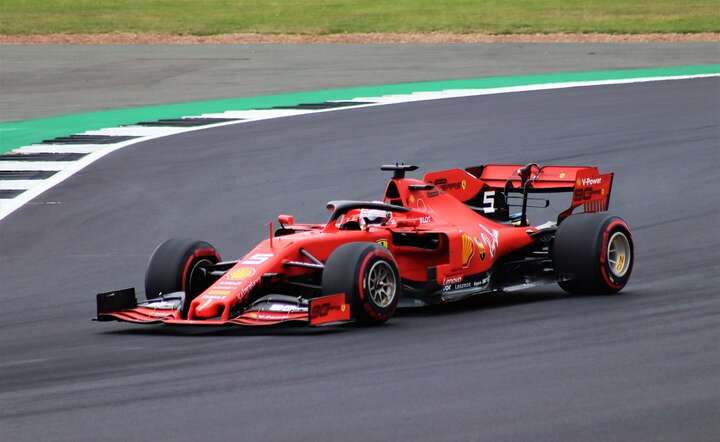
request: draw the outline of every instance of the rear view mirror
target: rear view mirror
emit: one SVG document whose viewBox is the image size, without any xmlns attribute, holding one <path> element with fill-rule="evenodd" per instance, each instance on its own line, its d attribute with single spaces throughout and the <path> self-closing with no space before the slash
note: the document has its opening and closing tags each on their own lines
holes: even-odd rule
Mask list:
<svg viewBox="0 0 720 442">
<path fill-rule="evenodd" d="M 294 223 L 294 216 L 285 214 L 280 214 L 278 217 L 278 222 L 279 222 L 281 226 L 286 226 L 295 224 Z"/>
</svg>

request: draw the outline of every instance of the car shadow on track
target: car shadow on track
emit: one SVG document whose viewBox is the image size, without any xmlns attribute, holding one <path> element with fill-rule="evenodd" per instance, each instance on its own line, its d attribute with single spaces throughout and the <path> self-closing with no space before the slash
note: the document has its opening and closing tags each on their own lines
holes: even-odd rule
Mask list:
<svg viewBox="0 0 720 442">
<path fill-rule="evenodd" d="M 507 308 L 520 305 L 564 299 L 569 299 L 569 296 L 561 292 L 543 290 L 543 291 L 504 293 L 481 295 L 463 300 L 446 304 L 442 304 L 419 307 L 412 307 L 399 309 L 395 316 L 402 317 L 426 317 L 444 315 L 461 314 L 476 310 L 485 310 L 503 308 Z"/>
<path fill-rule="evenodd" d="M 352 327 L 357 327 L 352 324 L 343 324 L 335 326 L 320 327 L 298 326 L 289 325 L 256 327 L 228 326 L 223 327 L 201 326 L 171 326 L 158 324 L 114 330 L 104 331 L 101 335 L 142 335 L 188 337 L 227 336 L 294 336 L 327 335 L 347 332 Z M 132 324 L 126 324 L 128 328 Z"/>
</svg>

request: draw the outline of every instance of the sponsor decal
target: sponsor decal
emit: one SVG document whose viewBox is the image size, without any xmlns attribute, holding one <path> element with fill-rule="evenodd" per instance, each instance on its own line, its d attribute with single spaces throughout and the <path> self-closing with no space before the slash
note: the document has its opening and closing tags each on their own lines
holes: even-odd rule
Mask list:
<svg viewBox="0 0 720 442">
<path fill-rule="evenodd" d="M 412 195 L 411 194 L 408 198 L 408 200 L 409 204 L 413 204 L 415 201 L 416 200 L 414 196 Z"/>
<path fill-rule="evenodd" d="M 147 304 L 141 306 L 148 308 L 156 310 L 177 310 L 182 307 L 182 303 L 178 298 L 177 300 L 161 301 L 151 301 Z M 151 312 L 150 315 L 158 315 L 158 312 Z M 161 317 L 168 313 L 160 313 Z"/>
<path fill-rule="evenodd" d="M 593 195 L 600 193 L 602 195 L 604 195 L 604 189 L 596 190 L 591 189 L 593 188 L 580 188 L 574 190 L 573 195 L 573 201 L 585 201 L 593 199 Z"/>
<path fill-rule="evenodd" d="M 238 281 L 226 279 L 222 279 L 217 282 L 212 286 L 215 288 L 220 289 L 224 289 L 233 290 L 243 285 L 243 281 Z"/>
<path fill-rule="evenodd" d="M 277 303 L 279 304 L 272 304 L 268 307 L 267 311 L 280 312 L 305 312 L 306 308 L 295 305 L 289 304 L 283 304 Z"/>
<path fill-rule="evenodd" d="M 270 313 L 258 312 L 247 312 L 249 313 L 245 313 L 252 318 L 259 320 L 266 320 L 273 321 L 286 319 Z M 285 312 L 288 313 L 290 312 Z"/>
<path fill-rule="evenodd" d="M 431 190 L 433 191 L 429 191 L 425 194 L 430 198 L 433 198 L 439 195 L 439 191 L 437 190 Z"/>
<path fill-rule="evenodd" d="M 481 261 L 484 261 L 487 255 L 487 250 L 489 250 L 492 257 L 494 257 L 499 243 L 499 231 L 493 229 L 489 229 L 479 223 L 480 228 L 485 231 L 480 233 L 480 237 L 472 237 L 467 234 L 462 234 L 462 259 L 463 267 L 469 267 L 471 260 L 475 253 L 476 248 Z"/>
<path fill-rule="evenodd" d="M 248 257 L 239 263 L 246 265 L 258 265 L 262 264 L 268 260 L 269 258 L 273 257 L 273 253 L 256 253 Z"/>
<path fill-rule="evenodd" d="M 462 234 L 461 238 L 462 242 L 462 261 L 463 267 L 468 267 L 471 259 L 474 254 L 475 246 L 475 241 L 470 236 L 466 234 Z"/>
<path fill-rule="evenodd" d="M 388 248 L 388 240 L 386 239 L 380 239 L 376 241 L 377 244 L 385 248 Z"/>
<path fill-rule="evenodd" d="M 597 185 L 602 183 L 602 178 L 600 177 L 596 177 L 598 178 L 582 178 L 581 182 L 583 186 L 588 186 Z"/>
<path fill-rule="evenodd" d="M 494 257 L 499 243 L 499 231 L 495 229 L 489 229 L 481 224 L 477 225 L 485 232 L 481 232 L 480 236 L 484 244 L 486 245 L 490 252 L 491 257 Z"/>
<path fill-rule="evenodd" d="M 466 188 L 467 184 L 465 180 L 460 181 L 462 182 L 455 182 L 442 184 L 438 184 L 436 180 L 435 184 L 441 189 L 444 190 L 463 190 Z"/>
<path fill-rule="evenodd" d="M 329 302 L 320 303 L 314 304 L 311 311 L 311 315 L 314 317 L 323 317 L 328 315 L 332 311 L 338 311 L 345 312 L 345 304 L 339 305 L 333 304 Z"/>
<path fill-rule="evenodd" d="M 260 278 L 256 278 L 241 290 L 238 295 L 238 299 L 244 299 L 248 293 L 254 289 L 260 280 Z"/>
<path fill-rule="evenodd" d="M 564 177 L 565 179 L 566 173 L 564 172 L 560 172 L 559 174 L 559 178 L 563 179 Z"/>
<path fill-rule="evenodd" d="M 433 222 L 433 220 L 432 216 L 428 215 L 420 218 L 419 219 L 420 224 L 428 224 Z"/>
<path fill-rule="evenodd" d="M 209 295 L 217 295 L 222 296 L 229 295 L 231 292 L 231 290 L 211 289 L 206 293 Z"/>
<path fill-rule="evenodd" d="M 450 293 L 461 290 L 474 289 L 481 291 L 489 288 L 490 278 L 490 273 L 484 273 L 482 274 L 474 275 L 461 280 L 457 282 L 447 282 L 442 288 L 442 293 Z"/>
<path fill-rule="evenodd" d="M 458 182 L 447 182 L 447 178 L 442 178 L 434 181 L 433 183 L 442 190 L 465 190 L 467 187 L 467 181 L 464 179 Z M 428 192 L 428 196 L 437 196 L 435 195 L 430 195 L 430 192 Z"/>
<path fill-rule="evenodd" d="M 475 238 L 475 242 L 478 250 L 480 258 L 483 262 L 486 256 L 486 249 L 484 245 L 480 239 L 479 238 Z"/>
<path fill-rule="evenodd" d="M 447 277 L 444 278 L 443 283 L 444 286 L 456 284 L 461 283 L 463 278 L 462 274 L 457 276 Z"/>
<path fill-rule="evenodd" d="M 235 280 L 243 280 L 254 275 L 256 271 L 254 268 L 248 267 L 241 267 L 231 271 L 227 274 L 228 279 Z"/>
<path fill-rule="evenodd" d="M 310 303 L 310 307 L 309 316 L 311 325 L 319 325 L 325 323 L 350 320 L 350 312 L 345 300 L 345 294 L 336 294 L 313 299 Z"/>
<path fill-rule="evenodd" d="M 209 295 L 204 295 L 202 296 L 203 302 L 197 307 L 196 311 L 199 311 L 204 309 L 214 302 L 215 301 L 221 301 L 225 300 L 225 296 Z"/>
</svg>

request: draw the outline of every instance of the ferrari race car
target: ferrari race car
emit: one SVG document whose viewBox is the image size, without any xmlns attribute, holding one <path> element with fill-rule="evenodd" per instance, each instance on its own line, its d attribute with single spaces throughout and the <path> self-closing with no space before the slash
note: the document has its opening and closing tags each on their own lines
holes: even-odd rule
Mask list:
<svg viewBox="0 0 720 442">
<path fill-rule="evenodd" d="M 159 245 L 150 257 L 145 277 L 145 301 L 138 302 L 134 288 L 97 294 L 97 320 L 194 325 L 240 325 L 251 326 L 295 323 L 315 326 L 350 321 L 380 325 L 392 316 L 399 304 L 413 306 L 452 302 L 472 296 L 518 290 L 544 283 L 557 283 L 568 293 L 615 294 L 626 285 L 633 269 L 633 241 L 628 225 L 619 217 L 607 214 L 613 174 L 600 174 L 596 167 L 517 165 L 490 165 L 430 172 L 420 180 L 404 176 L 417 166 L 399 164 L 382 166 L 382 170 L 393 172 L 382 201 L 331 201 L 326 205 L 332 214 L 325 224 L 296 223 L 293 216 L 280 214 L 276 231 L 270 222 L 268 236 L 240 260 L 222 261 L 218 251 L 207 242 L 173 238 Z M 551 201 L 537 197 L 538 193 L 570 192 L 572 196 L 570 207 L 560 213 L 556 220 L 539 225 L 529 225 L 527 207 L 547 207 Z M 511 213 L 510 207 L 519 207 L 519 212 Z M 583 213 L 572 214 L 580 206 Z"/>
</svg>

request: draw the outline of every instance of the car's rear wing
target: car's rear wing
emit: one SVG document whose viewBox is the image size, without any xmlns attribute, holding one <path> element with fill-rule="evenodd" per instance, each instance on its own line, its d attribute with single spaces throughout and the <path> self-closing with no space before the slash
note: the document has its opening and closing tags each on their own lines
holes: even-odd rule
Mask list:
<svg viewBox="0 0 720 442">
<path fill-rule="evenodd" d="M 612 173 L 600 174 L 599 168 L 591 166 L 563 166 L 555 165 L 539 166 L 535 164 L 522 165 L 518 164 L 489 164 L 463 169 L 452 169 L 427 173 L 424 177 L 424 181 L 435 185 L 468 205 L 481 207 L 486 198 L 484 194 L 489 191 L 502 192 L 506 197 L 513 192 L 523 194 L 522 224 L 526 224 L 527 197 L 529 193 L 573 192 L 571 206 L 559 214 L 558 223 L 570 215 L 576 207 L 583 206 L 585 212 L 600 212 L 608 209 L 613 177 Z"/>
</svg>

